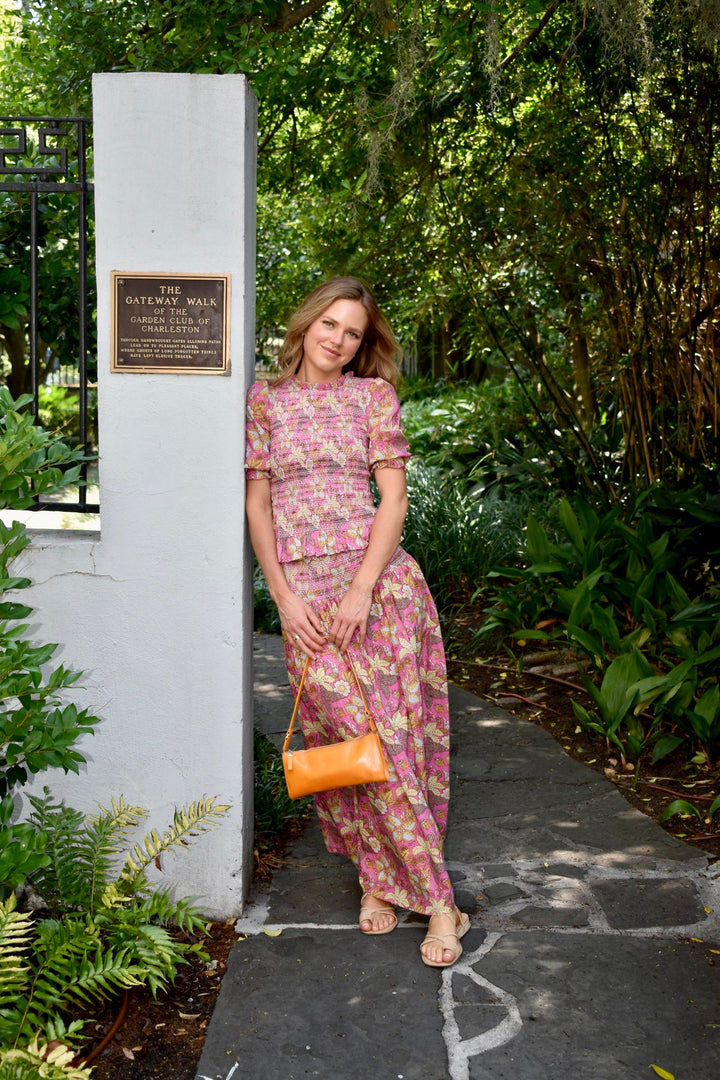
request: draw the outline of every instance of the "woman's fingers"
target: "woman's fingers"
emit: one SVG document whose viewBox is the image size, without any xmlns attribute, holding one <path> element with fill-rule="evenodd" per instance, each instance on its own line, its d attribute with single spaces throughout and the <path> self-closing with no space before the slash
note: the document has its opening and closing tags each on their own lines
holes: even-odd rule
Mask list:
<svg viewBox="0 0 720 1080">
<path fill-rule="evenodd" d="M 292 632 L 292 636 L 294 643 L 309 655 L 314 656 L 317 651 L 325 647 L 326 643 L 326 638 L 323 632 L 318 618 L 311 609 L 307 608 L 303 618 L 299 620 Z"/>
<path fill-rule="evenodd" d="M 348 648 L 357 631 L 357 641 L 361 647 L 364 643 L 366 635 L 367 619 L 343 619 L 338 616 L 333 622 L 327 639 L 343 651 Z"/>
<path fill-rule="evenodd" d="M 329 631 L 329 640 L 343 651 L 347 649 L 356 633 L 359 645 L 364 643 L 371 602 L 371 594 L 367 591 L 351 585 L 341 600 Z"/>
<path fill-rule="evenodd" d="M 326 643 L 326 639 L 317 631 L 312 627 L 298 626 L 295 630 L 289 631 L 289 635 L 294 644 L 305 651 L 308 655 L 314 656 L 316 651 L 323 648 Z"/>
<path fill-rule="evenodd" d="M 291 643 L 311 656 L 326 645 L 326 639 L 319 619 L 315 612 L 303 601 L 295 595 L 284 599 L 283 607 L 279 609 L 282 628 Z"/>
</svg>

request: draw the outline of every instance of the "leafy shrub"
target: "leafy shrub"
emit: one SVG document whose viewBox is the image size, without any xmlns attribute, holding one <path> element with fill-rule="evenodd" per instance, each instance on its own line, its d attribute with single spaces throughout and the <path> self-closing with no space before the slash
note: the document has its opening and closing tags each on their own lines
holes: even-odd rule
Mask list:
<svg viewBox="0 0 720 1080">
<path fill-rule="evenodd" d="M 486 588 L 490 569 L 499 562 L 516 562 L 522 549 L 524 521 L 532 501 L 532 493 L 519 490 L 504 496 L 494 490 L 482 496 L 468 492 L 463 484 L 443 474 L 438 468 L 426 466 L 423 462 L 412 460 L 407 469 L 409 507 L 401 544 L 420 564 L 436 603 L 447 634 L 451 634 L 453 616 Z"/>
<path fill-rule="evenodd" d="M 520 430 L 526 422 L 524 418 L 524 405 L 520 400 L 515 386 L 510 380 L 501 383 L 489 382 L 442 387 L 437 385 L 430 396 L 403 400 L 402 412 L 403 425 L 412 453 L 429 465 L 441 468 L 444 474 L 472 479 L 510 436 Z"/>
<path fill-rule="evenodd" d="M 0 508 L 25 509 L 32 506 L 37 497 L 55 492 L 79 479 L 82 462 L 87 460 L 81 447 L 71 447 L 55 434 L 44 430 L 34 423 L 32 415 L 24 409 L 33 401 L 30 395 L 24 395 L 14 401 L 6 387 L 0 387 Z"/>
<path fill-rule="evenodd" d="M 596 709 L 589 711 L 574 703 L 580 722 L 614 742 L 622 750 L 635 756 L 651 744 L 655 761 L 688 740 L 698 745 L 709 760 L 717 753 L 720 734 L 720 697 L 717 687 L 717 662 L 720 657 L 720 595 L 690 597 L 678 580 L 684 561 L 684 551 L 670 548 L 670 533 L 660 532 L 649 514 L 637 507 L 625 512 L 618 507 L 601 516 L 579 497 L 573 505 L 562 499 L 557 513 L 563 538 L 554 543 L 532 515 L 528 516 L 525 566 L 494 571 L 510 583 L 499 587 L 478 639 L 498 630 L 518 638 L 560 642 L 588 656 L 602 677 L 600 685 L 585 679 Z"/>
<path fill-rule="evenodd" d="M 498 487 L 502 495 L 533 492 L 535 499 L 543 503 L 551 492 L 584 492 L 607 497 L 610 490 L 605 474 L 616 478 L 618 445 L 613 441 L 610 425 L 602 424 L 579 444 L 574 434 L 547 420 L 554 410 L 539 399 L 527 381 L 522 385 L 516 377 L 501 380 L 489 379 L 479 383 L 447 385 L 435 383 L 424 397 L 413 381 L 408 388 L 401 388 L 403 422 L 413 454 L 428 464 L 439 467 L 444 474 L 467 482 L 470 493 L 486 493 L 493 488 Z"/>
<path fill-rule="evenodd" d="M 67 1047 L 79 1047 L 86 1019 L 68 1019 L 69 1014 L 134 985 L 147 984 L 154 995 L 174 980 L 178 964 L 193 954 L 204 956 L 201 946 L 181 942 L 168 931 L 170 921 L 189 933 L 205 929 L 198 909 L 186 900 L 172 901 L 169 891 L 152 889 L 145 874 L 151 864 L 159 868 L 166 853 L 179 851 L 216 824 L 228 808 L 209 798 L 175 811 L 173 821 L 161 835 L 154 830 L 121 854 L 130 833 L 147 813 L 143 809 L 127 805 L 122 798 L 90 818 L 62 804 L 53 804 L 46 790 L 44 798 L 33 798 L 33 823 L 47 838 L 48 861 L 30 875 L 33 884 L 48 907 L 47 917 L 36 921 L 32 915 L 18 910 L 14 892 L 0 906 L 0 1064 L 10 1060 L 18 1048 L 31 1057 L 36 1056 L 38 1036 L 46 1044 L 58 1040 Z M 66 1070 L 60 1076 L 74 1075 Z"/>
<path fill-rule="evenodd" d="M 92 732 L 99 719 L 62 701 L 63 692 L 77 683 L 81 675 L 62 666 L 50 668 L 56 644 L 37 645 L 29 641 L 27 620 L 33 609 L 12 598 L 12 594 L 31 585 L 30 579 L 13 575 L 10 564 L 31 544 L 24 525 L 18 522 L 8 525 L 0 521 L 0 899 L 21 886 L 29 873 L 46 863 L 45 834 L 30 823 L 13 821 L 17 813 L 13 792 L 28 781 L 29 776 L 54 766 L 75 773 L 86 758 L 73 746 L 82 735 Z M 35 425 L 29 413 L 20 411 L 31 399 L 26 396 L 14 402 L 6 388 L 0 388 L 0 508 L 27 508 L 38 494 L 49 494 L 77 478 L 83 454 Z"/>
<path fill-rule="evenodd" d="M 80 416 L 77 393 L 65 386 L 41 386 L 38 391 L 39 405 L 38 417 L 44 429 L 75 445 L 80 441 Z M 97 391 L 89 388 L 87 405 L 88 441 L 94 446 L 97 442 Z"/>
<path fill-rule="evenodd" d="M 258 851 L 265 852 L 276 846 L 278 839 L 293 821 L 306 817 L 312 805 L 312 797 L 290 800 L 285 780 L 281 754 L 268 737 L 255 728 L 254 733 L 254 821 L 255 845 Z"/>
</svg>

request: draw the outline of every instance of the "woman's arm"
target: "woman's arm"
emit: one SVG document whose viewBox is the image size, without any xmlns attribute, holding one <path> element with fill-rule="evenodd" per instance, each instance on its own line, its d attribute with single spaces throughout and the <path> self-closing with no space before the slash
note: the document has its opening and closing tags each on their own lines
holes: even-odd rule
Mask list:
<svg viewBox="0 0 720 1080">
<path fill-rule="evenodd" d="M 270 486 L 269 479 L 246 479 L 246 510 L 251 541 L 257 558 L 267 582 L 271 597 L 277 606 L 283 629 L 295 644 L 311 656 L 326 643 L 318 617 L 304 601 L 290 590 L 277 555 L 276 537 L 273 525 Z"/>
<path fill-rule="evenodd" d="M 330 629 L 328 640 L 343 650 L 347 648 L 357 629 L 359 645 L 364 643 L 373 590 L 376 583 L 399 544 L 408 506 L 404 468 L 380 468 L 374 473 L 380 496 L 380 502 L 370 532 L 365 556 L 350 586 L 339 604 L 336 616 Z"/>
</svg>

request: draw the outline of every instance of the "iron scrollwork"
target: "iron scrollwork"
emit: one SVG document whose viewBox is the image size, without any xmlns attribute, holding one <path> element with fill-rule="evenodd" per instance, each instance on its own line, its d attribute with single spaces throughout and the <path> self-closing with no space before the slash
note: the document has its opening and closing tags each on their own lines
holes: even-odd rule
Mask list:
<svg viewBox="0 0 720 1080">
<path fill-rule="evenodd" d="M 0 117 L 0 170 L 0 176 L 31 177 L 40 182 L 55 180 L 71 181 L 72 171 L 69 167 L 78 152 L 78 143 L 85 120 L 81 118 L 70 118 L 61 121 L 10 117 Z M 70 146 L 60 144 L 70 136 L 74 145 Z"/>
</svg>

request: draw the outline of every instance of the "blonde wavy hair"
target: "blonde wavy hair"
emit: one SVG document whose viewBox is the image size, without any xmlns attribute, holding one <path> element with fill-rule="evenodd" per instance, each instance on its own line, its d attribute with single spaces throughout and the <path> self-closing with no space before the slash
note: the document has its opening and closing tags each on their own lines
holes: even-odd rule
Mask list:
<svg viewBox="0 0 720 1080">
<path fill-rule="evenodd" d="M 396 360 L 399 348 L 391 328 L 385 317 L 379 309 L 373 293 L 365 283 L 358 278 L 346 276 L 330 279 L 313 290 L 289 320 L 285 339 L 278 355 L 279 374 L 271 381 L 271 385 L 279 385 L 291 378 L 297 371 L 303 358 L 303 342 L 304 334 L 313 322 L 338 299 L 356 300 L 361 302 L 368 316 L 368 324 L 358 349 L 350 363 L 344 368 L 344 372 L 352 371 L 358 378 L 381 377 L 397 388 L 400 374 Z"/>
</svg>

